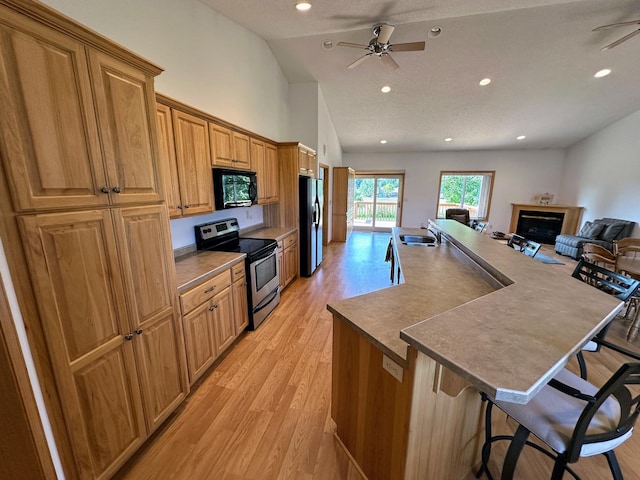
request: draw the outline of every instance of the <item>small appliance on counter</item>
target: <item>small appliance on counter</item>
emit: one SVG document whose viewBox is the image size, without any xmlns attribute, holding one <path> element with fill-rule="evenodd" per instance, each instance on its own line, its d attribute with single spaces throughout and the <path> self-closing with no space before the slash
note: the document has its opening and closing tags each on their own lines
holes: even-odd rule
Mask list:
<svg viewBox="0 0 640 480">
<path fill-rule="evenodd" d="M 279 303 L 280 298 L 279 285 L 279 278 L 277 266 L 277 240 L 267 239 L 244 238 L 239 236 L 239 225 L 236 218 L 227 219 L 194 226 L 197 250 L 236 252 L 246 253 L 245 265 L 246 275 L 249 287 L 247 291 L 249 310 L 249 329 L 254 330 L 260 325 Z"/>
</svg>

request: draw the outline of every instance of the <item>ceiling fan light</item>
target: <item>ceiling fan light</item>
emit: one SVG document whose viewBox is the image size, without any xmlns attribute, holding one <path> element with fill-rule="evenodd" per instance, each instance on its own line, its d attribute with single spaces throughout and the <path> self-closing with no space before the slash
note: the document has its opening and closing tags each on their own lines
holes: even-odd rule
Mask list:
<svg viewBox="0 0 640 480">
<path fill-rule="evenodd" d="M 310 2 L 306 1 L 298 1 L 297 3 L 296 1 L 295 8 L 299 11 L 307 11 L 311 8 L 312 4 Z"/>
<path fill-rule="evenodd" d="M 383 139 L 381 141 L 380 139 L 380 144 L 386 144 L 387 142 L 387 140 Z"/>
<path fill-rule="evenodd" d="M 381 88 L 381 92 L 386 93 L 387 93 L 391 91 L 391 87 L 386 85 Z"/>
<path fill-rule="evenodd" d="M 594 77 L 597 78 L 601 78 L 606 76 L 610 74 L 611 72 L 611 70 L 607 68 L 608 69 L 602 69 L 595 73 Z"/>
<path fill-rule="evenodd" d="M 446 142 L 451 142 L 453 139 L 454 138 L 448 137 L 443 140 Z"/>
<path fill-rule="evenodd" d="M 324 40 L 322 43 L 322 47 L 325 49 L 329 50 L 333 48 L 333 42 L 330 40 Z"/>
<path fill-rule="evenodd" d="M 524 135 L 520 135 L 515 138 L 518 140 L 522 140 L 526 139 L 526 136 Z"/>
<path fill-rule="evenodd" d="M 480 86 L 485 86 L 490 84 L 492 80 L 489 78 L 483 78 L 479 83 Z"/>
</svg>

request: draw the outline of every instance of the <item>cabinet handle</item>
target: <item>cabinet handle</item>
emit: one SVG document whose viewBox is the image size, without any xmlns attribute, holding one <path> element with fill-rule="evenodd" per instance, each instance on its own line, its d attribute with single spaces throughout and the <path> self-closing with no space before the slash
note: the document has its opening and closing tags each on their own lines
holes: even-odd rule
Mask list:
<svg viewBox="0 0 640 480">
<path fill-rule="evenodd" d="M 177 205 L 178 210 L 179 209 L 182 209 L 184 207 L 181 205 Z"/>
<path fill-rule="evenodd" d="M 213 305 L 208 308 L 208 310 L 212 312 L 213 311 L 217 308 L 217 304 L 215 305 Z"/>
<path fill-rule="evenodd" d="M 215 285 L 205 290 L 204 293 L 209 293 L 213 291 L 216 287 Z"/>
<path fill-rule="evenodd" d="M 184 208 L 188 209 L 189 207 L 190 209 L 190 205 L 184 205 Z"/>
<path fill-rule="evenodd" d="M 129 341 L 133 339 L 133 334 L 129 333 L 124 336 L 125 340 Z"/>
<path fill-rule="evenodd" d="M 107 194 L 111 191 L 110 190 L 109 187 L 105 186 L 104 185 L 101 189 L 101 192 Z"/>
<path fill-rule="evenodd" d="M 142 334 L 143 330 L 140 328 L 139 328 L 135 330 L 135 333 L 138 335 Z"/>
<path fill-rule="evenodd" d="M 121 191 L 120 187 L 117 187 L 117 186 L 112 189 L 113 192 L 119 194 L 117 193 L 121 193 Z"/>
<path fill-rule="evenodd" d="M 219 308 L 218 307 L 218 304 L 214 304 L 213 307 L 215 309 Z"/>
</svg>

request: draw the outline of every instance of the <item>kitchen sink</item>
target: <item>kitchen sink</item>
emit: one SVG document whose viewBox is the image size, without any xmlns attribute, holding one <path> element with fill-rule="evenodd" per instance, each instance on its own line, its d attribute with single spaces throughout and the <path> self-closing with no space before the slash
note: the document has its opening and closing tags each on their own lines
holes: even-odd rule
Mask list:
<svg viewBox="0 0 640 480">
<path fill-rule="evenodd" d="M 399 237 L 401 242 L 405 245 L 412 246 L 435 246 L 436 241 L 435 237 L 423 235 L 400 235 Z"/>
</svg>

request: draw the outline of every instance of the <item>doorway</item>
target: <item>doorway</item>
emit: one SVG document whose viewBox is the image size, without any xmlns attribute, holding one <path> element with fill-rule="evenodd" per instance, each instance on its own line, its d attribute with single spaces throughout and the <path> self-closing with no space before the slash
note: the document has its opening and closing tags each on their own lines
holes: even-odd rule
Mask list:
<svg viewBox="0 0 640 480">
<path fill-rule="evenodd" d="M 354 229 L 374 231 L 390 231 L 391 227 L 401 226 L 404 174 L 394 173 L 365 173 L 357 172 L 355 176 L 354 193 Z"/>
</svg>

